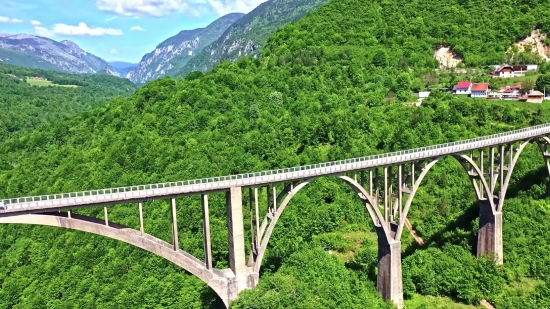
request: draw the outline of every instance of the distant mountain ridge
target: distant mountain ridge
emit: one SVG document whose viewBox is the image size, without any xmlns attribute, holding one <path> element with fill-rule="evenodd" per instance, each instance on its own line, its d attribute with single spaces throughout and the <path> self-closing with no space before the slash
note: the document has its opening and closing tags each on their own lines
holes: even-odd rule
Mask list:
<svg viewBox="0 0 550 309">
<path fill-rule="evenodd" d="M 205 28 L 201 28 L 181 31 L 176 35 L 167 39 L 158 45 L 155 50 L 145 55 L 141 60 L 137 67 L 125 76 L 135 83 L 142 83 L 168 75 L 172 75 L 180 70 L 191 59 L 204 48 L 219 38 L 230 25 L 245 15 L 240 13 L 231 13 L 220 18 L 213 22 Z"/>
<path fill-rule="evenodd" d="M 175 76 L 185 76 L 191 72 L 199 70 L 204 72 L 209 70 L 224 60 L 234 61 L 243 56 L 259 55 L 268 38 L 282 26 L 289 23 L 298 21 L 308 13 L 318 8 L 329 0 L 270 0 L 261 4 L 245 16 L 230 26 L 220 38 L 204 49 L 186 64 Z"/>
<path fill-rule="evenodd" d="M 138 66 L 138 63 L 132 63 L 120 61 L 110 61 L 112 62 L 108 62 L 110 66 L 114 68 L 119 73 L 121 77 L 126 77 L 127 74 Z"/>
<path fill-rule="evenodd" d="M 45 69 L 54 69 L 71 73 L 84 74 L 92 74 L 103 70 L 111 75 L 120 76 L 118 72 L 104 60 L 94 55 L 83 50 L 74 42 L 67 40 L 59 42 L 43 37 L 25 34 L 10 34 L 2 33 L 0 36 L 0 60 L 5 63 L 26 67 Z"/>
</svg>

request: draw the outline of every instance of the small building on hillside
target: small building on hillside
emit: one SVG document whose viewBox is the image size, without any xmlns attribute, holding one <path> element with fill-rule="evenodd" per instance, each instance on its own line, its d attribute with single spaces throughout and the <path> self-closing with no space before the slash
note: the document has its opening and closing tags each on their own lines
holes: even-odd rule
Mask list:
<svg viewBox="0 0 550 309">
<path fill-rule="evenodd" d="M 489 90 L 489 84 L 485 83 L 473 83 L 471 87 L 471 92 L 470 96 L 472 97 L 479 98 L 487 98 L 487 97 Z"/>
<path fill-rule="evenodd" d="M 538 65 L 534 64 L 527 64 L 529 65 L 525 65 L 527 66 L 527 70 L 525 71 L 538 71 Z"/>
<path fill-rule="evenodd" d="M 418 95 L 418 99 L 416 103 L 416 106 L 420 106 L 422 102 L 425 98 L 429 97 L 430 93 L 430 91 L 420 91 Z"/>
<path fill-rule="evenodd" d="M 469 81 L 464 81 L 457 83 L 458 84 L 453 87 L 453 93 L 457 95 L 468 95 L 471 93 L 472 83 Z"/>
<path fill-rule="evenodd" d="M 519 98 L 521 101 L 525 101 L 531 103 L 542 103 L 542 102 L 544 98 L 544 93 L 535 90 L 531 90 L 529 93 L 522 95 L 521 94 Z"/>
<path fill-rule="evenodd" d="M 515 77 L 515 71 L 513 67 L 508 65 L 503 65 L 505 66 L 502 66 L 495 71 L 490 73 L 493 77 L 506 78 L 510 78 Z"/>
<path fill-rule="evenodd" d="M 528 68 L 527 65 L 515 65 L 511 67 L 514 69 L 515 73 L 527 71 Z"/>
</svg>

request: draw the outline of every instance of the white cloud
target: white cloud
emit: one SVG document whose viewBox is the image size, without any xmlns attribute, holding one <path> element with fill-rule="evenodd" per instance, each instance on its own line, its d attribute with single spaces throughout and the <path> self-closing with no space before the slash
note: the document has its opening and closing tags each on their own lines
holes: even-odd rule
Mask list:
<svg viewBox="0 0 550 309">
<path fill-rule="evenodd" d="M 218 16 L 222 16 L 231 13 L 239 12 L 240 13 L 248 13 L 262 3 L 267 0 L 207 0 L 207 1 L 213 12 L 217 14 Z"/>
<path fill-rule="evenodd" d="M 11 18 L 3 16 L 0 16 L 0 23 L 19 23 L 23 22 L 23 20 L 15 18 Z"/>
<path fill-rule="evenodd" d="M 119 53 L 118 50 L 114 49 L 112 49 L 108 52 L 111 54 L 118 54 Z"/>
<path fill-rule="evenodd" d="M 129 30 L 134 31 L 145 31 L 142 27 L 138 26 L 134 26 Z"/>
<path fill-rule="evenodd" d="M 247 13 L 267 0 L 96 0 L 96 5 L 99 10 L 105 11 L 119 15 L 137 18 L 142 17 L 160 17 L 168 15 L 175 12 L 182 12 L 192 16 L 197 16 L 212 13 L 221 16 L 234 12 Z"/>
<path fill-rule="evenodd" d="M 123 31 L 119 29 L 105 28 L 95 27 L 97 28 L 90 28 L 84 23 L 82 22 L 75 26 L 63 24 L 56 24 L 49 29 L 44 27 L 38 26 L 34 27 L 35 31 L 38 35 L 47 37 L 51 37 L 59 35 L 66 36 L 98 36 L 109 35 L 118 36 L 123 34 Z"/>
<path fill-rule="evenodd" d="M 125 16 L 144 17 L 160 17 L 165 16 L 177 11 L 182 11 L 186 9 L 188 5 L 186 1 L 180 0 L 96 0 L 96 7 L 100 10 Z"/>
<path fill-rule="evenodd" d="M 37 26 L 41 25 L 41 22 L 37 20 L 30 20 L 30 22 L 33 26 Z"/>
</svg>

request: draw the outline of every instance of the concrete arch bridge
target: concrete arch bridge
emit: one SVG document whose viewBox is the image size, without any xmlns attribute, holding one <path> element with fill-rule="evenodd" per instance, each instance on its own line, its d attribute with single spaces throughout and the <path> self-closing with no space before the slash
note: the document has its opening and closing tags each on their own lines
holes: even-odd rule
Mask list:
<svg viewBox="0 0 550 309">
<path fill-rule="evenodd" d="M 503 262 L 502 215 L 504 199 L 516 161 L 528 143 L 538 143 L 549 174 L 550 123 L 518 130 L 466 140 L 396 152 L 275 170 L 201 179 L 37 196 L 4 199 L 0 201 L 0 223 L 38 224 L 68 228 L 98 234 L 128 243 L 158 255 L 180 266 L 206 283 L 217 293 L 227 306 L 242 291 L 257 285 L 263 257 L 274 229 L 284 210 L 297 192 L 315 179 L 329 176 L 338 177 L 347 183 L 363 202 L 378 235 L 378 269 L 377 288 L 384 299 L 393 301 L 398 308 L 403 307 L 401 263 L 401 237 L 412 201 L 426 174 L 442 157 L 451 156 L 460 162 L 470 179 L 478 200 L 480 223 L 476 255 L 494 254 L 498 264 Z M 176 197 L 201 194 L 203 216 L 204 262 L 179 248 L 178 241 Z M 229 256 L 229 269 L 213 269 L 210 231 L 208 195 L 217 192 L 226 192 Z M 154 199 L 170 199 L 172 214 L 172 243 L 165 242 L 146 233 L 143 226 L 143 201 Z M 108 221 L 109 207 L 134 202 L 138 205 L 137 210 L 140 220 L 140 230 L 135 230 Z M 245 253 L 243 190 L 248 190 L 251 235 L 251 252 Z M 104 206 L 105 220 L 72 214 L 70 210 L 90 206 Z M 258 196 L 267 193 L 267 214 L 260 219 Z"/>
</svg>

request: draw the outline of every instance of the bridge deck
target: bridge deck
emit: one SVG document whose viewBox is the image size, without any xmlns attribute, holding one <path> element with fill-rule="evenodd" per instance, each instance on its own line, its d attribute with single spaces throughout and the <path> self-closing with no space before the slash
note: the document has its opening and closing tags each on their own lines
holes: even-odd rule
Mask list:
<svg viewBox="0 0 550 309">
<path fill-rule="evenodd" d="M 0 201 L 0 216 L 13 215 L 19 213 L 35 213 L 46 212 L 59 209 L 116 204 L 159 198 L 166 198 L 191 194 L 206 193 L 227 190 L 232 187 L 248 187 L 334 174 L 385 166 L 414 161 L 422 159 L 438 157 L 466 151 L 544 136 L 550 133 L 550 123 L 498 134 L 460 141 L 401 151 L 369 156 L 302 166 L 282 169 L 259 172 L 184 181 L 122 187 L 67 193 L 5 199 Z"/>
</svg>

